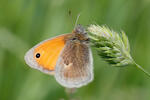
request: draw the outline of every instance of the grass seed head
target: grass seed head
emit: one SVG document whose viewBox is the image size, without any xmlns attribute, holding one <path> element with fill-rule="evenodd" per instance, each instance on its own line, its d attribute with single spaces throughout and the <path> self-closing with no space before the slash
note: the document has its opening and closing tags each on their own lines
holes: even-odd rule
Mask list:
<svg viewBox="0 0 150 100">
<path fill-rule="evenodd" d="M 116 32 L 109 29 L 108 27 L 104 26 L 94 25 L 90 25 L 87 29 L 89 33 L 89 36 L 93 45 L 96 49 L 98 53 L 98 55 L 99 55 L 106 61 L 113 66 L 123 66 L 128 65 L 133 63 L 132 57 L 130 55 L 130 47 L 128 39 L 125 33 L 123 32 L 120 33 L 122 34 L 119 34 Z"/>
</svg>

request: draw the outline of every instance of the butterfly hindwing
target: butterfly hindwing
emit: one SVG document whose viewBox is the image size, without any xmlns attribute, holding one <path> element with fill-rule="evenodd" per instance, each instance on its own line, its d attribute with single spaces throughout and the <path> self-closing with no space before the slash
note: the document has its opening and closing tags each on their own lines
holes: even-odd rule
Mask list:
<svg viewBox="0 0 150 100">
<path fill-rule="evenodd" d="M 55 71 L 55 77 L 58 82 L 62 85 L 69 88 L 77 88 L 82 86 L 85 85 L 93 80 L 93 61 L 91 51 L 88 45 L 82 44 L 76 44 L 69 42 L 67 42 L 63 50 L 60 55 L 58 60 L 56 64 Z"/>
</svg>

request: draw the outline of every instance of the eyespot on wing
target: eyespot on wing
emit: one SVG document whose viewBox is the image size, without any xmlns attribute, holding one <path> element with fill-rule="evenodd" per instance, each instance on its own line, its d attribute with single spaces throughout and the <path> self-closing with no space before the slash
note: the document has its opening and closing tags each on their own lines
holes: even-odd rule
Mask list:
<svg viewBox="0 0 150 100">
<path fill-rule="evenodd" d="M 45 40 L 41 42 L 29 50 L 25 55 L 25 60 L 27 64 L 31 67 L 35 69 L 37 69 L 45 73 L 50 74 L 55 70 L 55 66 L 58 58 L 60 54 L 60 53 L 64 47 L 65 43 L 64 38 L 65 40 L 65 37 L 69 34 L 65 34 L 63 35 L 62 35 L 52 38 Z"/>
</svg>

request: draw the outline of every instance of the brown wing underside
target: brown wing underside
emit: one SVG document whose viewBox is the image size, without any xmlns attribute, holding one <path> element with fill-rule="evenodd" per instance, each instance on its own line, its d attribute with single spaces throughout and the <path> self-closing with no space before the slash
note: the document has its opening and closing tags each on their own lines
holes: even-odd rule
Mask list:
<svg viewBox="0 0 150 100">
<path fill-rule="evenodd" d="M 87 67 L 86 67 L 89 61 L 89 54 L 88 47 L 84 45 L 74 44 L 76 45 L 71 44 L 73 45 L 67 45 L 65 49 L 64 50 L 64 51 L 61 56 L 63 60 L 63 62 L 65 65 L 63 71 L 64 71 L 63 74 L 64 77 L 72 79 L 75 78 L 83 77 L 87 75 L 89 73 L 85 73 L 87 72 L 85 71 Z"/>
<path fill-rule="evenodd" d="M 64 48 L 56 65 L 55 74 L 56 80 L 61 84 L 64 86 L 69 87 L 80 87 L 82 85 L 87 83 L 91 81 L 93 77 L 92 66 L 92 62 L 91 53 L 89 47 L 87 45 L 83 44 L 74 43 L 68 42 Z"/>
</svg>

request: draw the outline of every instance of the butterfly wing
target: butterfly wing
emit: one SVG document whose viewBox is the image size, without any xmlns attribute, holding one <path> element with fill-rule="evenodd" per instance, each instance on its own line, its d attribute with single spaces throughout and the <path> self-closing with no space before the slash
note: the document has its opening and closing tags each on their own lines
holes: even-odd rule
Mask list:
<svg viewBox="0 0 150 100">
<path fill-rule="evenodd" d="M 53 74 L 55 67 L 57 61 L 60 54 L 60 53 L 64 47 L 65 43 L 65 37 L 69 34 L 64 34 L 66 35 L 61 35 L 54 38 L 49 39 L 42 42 L 38 44 L 32 48 L 26 53 L 25 58 L 26 63 L 31 67 L 35 69 L 37 69 L 45 73 L 49 74 Z"/>
<path fill-rule="evenodd" d="M 76 44 L 69 42 L 65 44 L 65 46 L 59 57 L 59 58 L 56 64 L 55 71 L 55 77 L 58 82 L 63 86 L 69 88 L 78 88 L 84 85 L 85 85 L 93 80 L 93 61 L 91 51 L 89 47 L 87 45 L 83 44 Z"/>
</svg>

